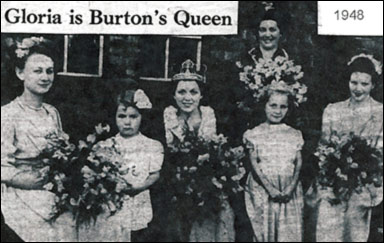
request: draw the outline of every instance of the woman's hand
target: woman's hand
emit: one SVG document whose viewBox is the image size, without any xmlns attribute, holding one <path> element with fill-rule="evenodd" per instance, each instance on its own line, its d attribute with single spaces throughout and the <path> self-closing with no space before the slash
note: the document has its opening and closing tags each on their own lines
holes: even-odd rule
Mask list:
<svg viewBox="0 0 384 243">
<path fill-rule="evenodd" d="M 30 170 L 32 171 L 22 171 L 17 174 L 7 183 L 6 184 L 11 187 L 24 190 L 44 190 L 43 187 L 46 183 L 46 179 L 44 177 L 43 178 L 39 172 Z"/>
</svg>

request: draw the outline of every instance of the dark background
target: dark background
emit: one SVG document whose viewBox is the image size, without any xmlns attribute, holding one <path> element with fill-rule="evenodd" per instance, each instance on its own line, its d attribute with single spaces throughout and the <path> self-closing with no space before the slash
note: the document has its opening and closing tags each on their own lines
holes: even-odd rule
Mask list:
<svg viewBox="0 0 384 243">
<path fill-rule="evenodd" d="M 139 77 L 154 75 L 161 75 L 164 58 L 164 41 L 168 36 L 105 36 L 103 76 L 98 78 L 56 76 L 54 88 L 47 96 L 46 102 L 55 106 L 60 112 L 64 129 L 75 140 L 86 137 L 100 121 L 114 124 L 115 100 L 117 93 L 123 89 L 135 86 L 135 80 L 139 87 L 145 90 L 154 105 L 154 109 L 146 118 L 150 120 L 144 128 L 146 135 L 164 141 L 162 118 L 162 112 L 172 101 L 171 84 L 167 82 L 151 81 L 143 81 Z M 351 57 L 364 51 L 382 62 L 383 44 L 383 37 L 329 36 L 318 36 L 317 31 L 317 2 L 299 2 L 291 1 L 289 2 L 275 2 L 276 9 L 286 12 L 286 18 L 281 26 L 283 37 L 281 45 L 295 62 L 303 66 L 305 74 L 305 81 L 309 88 L 308 102 L 301 107 L 301 112 L 307 118 L 307 122 L 300 128 L 305 136 L 306 144 L 304 151 L 304 164 L 302 180 L 306 188 L 314 174 L 315 163 L 311 158 L 320 135 L 322 112 L 327 104 L 347 99 L 349 95 L 348 80 L 344 71 L 347 63 Z M 232 135 L 234 130 L 241 136 L 242 131 L 238 130 L 236 120 L 237 110 L 235 104 L 236 100 L 233 91 L 239 82 L 235 62 L 250 49 L 257 46 L 257 24 L 262 16 L 262 5 L 256 1 L 246 2 L 240 1 L 239 26 L 239 34 L 235 36 L 203 36 L 202 41 L 202 62 L 207 68 L 206 74 L 208 86 L 205 102 L 214 108 L 217 116 L 219 132 Z M 7 54 L 9 40 L 16 36 L 1 33 L 1 66 L 1 105 L 6 104 L 22 93 L 22 84 L 16 78 Z M 194 52 L 189 51 L 193 44 L 185 43 L 184 48 L 180 43 L 172 47 L 174 51 L 171 58 L 175 60 L 170 72 L 171 76 L 178 71 L 178 67 L 183 60 L 178 60 L 177 56 L 184 56 L 195 60 Z M 77 61 L 73 69 L 90 66 L 87 60 L 98 58 L 93 52 L 87 54 L 86 46 L 80 46 L 74 51 L 83 53 Z M 377 100 L 383 102 L 382 75 L 381 82 L 372 95 Z M 372 225 L 382 225 L 382 204 L 380 209 L 375 211 L 374 220 L 379 220 Z M 62 35 L 46 36 L 56 42 L 59 50 L 62 45 Z M 83 35 L 80 40 L 89 38 Z M 375 227 L 372 232 L 377 232 Z"/>
</svg>

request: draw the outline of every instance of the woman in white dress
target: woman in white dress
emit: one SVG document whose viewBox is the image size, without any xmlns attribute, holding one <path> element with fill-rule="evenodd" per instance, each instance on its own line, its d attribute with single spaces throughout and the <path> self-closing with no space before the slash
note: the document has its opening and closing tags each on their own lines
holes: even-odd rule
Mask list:
<svg viewBox="0 0 384 243">
<path fill-rule="evenodd" d="M 199 136 L 209 140 L 216 134 L 216 119 L 213 108 L 206 106 L 201 106 L 200 103 L 203 97 L 202 92 L 202 87 L 204 84 L 204 78 L 200 75 L 196 73 L 195 65 L 191 60 L 187 60 L 182 65 L 181 73 L 175 75 L 173 78 L 175 89 L 173 94 L 176 105 L 167 107 L 164 112 L 164 119 L 167 145 L 171 145 L 176 137 L 182 141 L 186 130 L 192 131 Z M 177 209 L 173 209 L 174 213 L 172 213 L 170 221 L 174 222 L 170 227 L 170 231 L 176 231 L 177 232 L 174 240 L 179 241 L 204 242 L 234 242 L 235 238 L 234 225 L 234 214 L 228 202 L 216 220 L 207 219 L 201 224 L 197 222 L 191 222 L 193 225 L 188 225 L 189 219 L 175 213 Z"/>
<path fill-rule="evenodd" d="M 371 56 L 363 54 L 353 58 L 349 64 L 348 70 L 350 98 L 347 100 L 328 105 L 324 112 L 322 130 L 324 139 L 329 140 L 332 132 L 336 132 L 339 134 L 348 134 L 352 132 L 357 135 L 361 136 L 369 141 L 369 143 L 382 151 L 383 147 L 383 105 L 372 98 L 370 94 L 377 84 L 378 76 L 381 68 L 377 61 Z M 334 197 L 333 192 L 326 190 L 318 190 L 313 186 L 307 194 L 312 198 L 316 195 L 315 203 L 311 205 L 315 208 L 315 213 L 312 217 L 316 222 L 316 241 L 339 242 L 363 242 L 368 240 L 372 208 L 380 204 L 383 196 L 383 187 L 377 188 L 372 185 L 364 188 L 362 193 L 354 192 L 348 202 L 335 205 L 330 203 Z"/>
<path fill-rule="evenodd" d="M 265 107 L 266 121 L 260 125 L 244 133 L 244 141 L 248 149 L 252 166 L 252 170 L 248 178 L 245 193 L 245 199 L 247 212 L 252 224 L 254 235 L 254 241 L 259 242 L 298 242 L 302 241 L 303 233 L 303 194 L 301 184 L 299 181 L 299 175 L 302 164 L 301 150 L 304 143 L 301 132 L 285 124 L 284 121 L 290 109 L 294 107 L 292 98 L 288 90 L 283 87 L 275 86 L 270 89 Z"/>
<path fill-rule="evenodd" d="M 62 133 L 62 128 L 59 113 L 54 107 L 43 102 L 44 95 L 51 89 L 54 79 L 54 61 L 51 49 L 46 45 L 46 41 L 40 38 L 27 38 L 22 41 L 32 43 L 26 48 L 16 48 L 15 64 L 17 77 L 24 83 L 24 93 L 6 106 L 1 107 L 1 209 L 7 224 L 25 241 L 72 241 L 76 240 L 74 224 L 69 215 L 63 215 L 53 224 L 49 223 L 55 195 L 43 189 L 45 181 L 44 174 L 40 173 L 41 163 L 37 158 L 47 144 L 45 136 L 54 133 Z"/>
</svg>

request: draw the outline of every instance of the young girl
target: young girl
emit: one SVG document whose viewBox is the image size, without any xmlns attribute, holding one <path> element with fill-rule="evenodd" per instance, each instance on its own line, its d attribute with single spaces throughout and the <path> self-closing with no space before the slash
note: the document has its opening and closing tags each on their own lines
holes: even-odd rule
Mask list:
<svg viewBox="0 0 384 243">
<path fill-rule="evenodd" d="M 301 186 L 298 180 L 302 163 L 301 150 L 304 143 L 301 132 L 292 128 L 284 123 L 286 117 L 289 110 L 291 100 L 290 93 L 283 88 L 276 87 L 270 90 L 268 96 L 268 100 L 265 106 L 266 121 L 253 129 L 247 131 L 244 135 L 244 140 L 249 150 L 252 167 L 252 173 L 249 175 L 245 197 L 247 211 L 253 227 L 255 241 L 269 242 L 292 241 L 298 242 L 302 241 L 302 221 L 303 195 Z"/>
<path fill-rule="evenodd" d="M 145 136 L 139 132 L 142 121 L 142 115 L 144 110 L 151 109 L 152 105 L 148 98 L 142 90 L 128 90 L 119 95 L 118 100 L 118 106 L 116 114 L 116 124 L 119 132 L 114 138 L 124 158 L 122 170 L 129 172 L 124 177 L 127 183 L 126 190 L 128 196 L 121 211 L 117 212 L 115 216 L 98 219 L 96 226 L 88 229 L 80 235 L 80 239 L 85 236 L 85 241 L 91 241 L 126 242 L 131 241 L 131 230 L 132 232 L 132 241 L 145 241 L 147 236 L 145 230 L 152 219 L 153 215 L 149 188 L 159 179 L 163 160 L 164 153 L 162 144 Z"/>
</svg>

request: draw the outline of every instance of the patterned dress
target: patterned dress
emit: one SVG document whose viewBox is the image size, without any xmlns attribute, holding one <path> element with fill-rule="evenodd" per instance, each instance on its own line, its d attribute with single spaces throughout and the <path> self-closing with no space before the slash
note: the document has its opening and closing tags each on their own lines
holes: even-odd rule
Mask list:
<svg viewBox="0 0 384 243">
<path fill-rule="evenodd" d="M 303 194 L 300 182 L 293 194 L 293 198 L 287 203 L 281 203 L 273 202 L 255 173 L 250 173 L 247 183 L 245 197 L 246 206 L 248 215 L 251 221 L 254 233 L 254 240 L 258 242 L 298 242 L 302 241 L 303 231 Z M 297 152 L 301 150 L 304 143 L 301 132 L 290 127 L 284 124 L 272 125 L 264 123 L 249 131 L 244 134 L 244 141 L 248 149 L 252 150 L 257 152 L 259 164 L 262 171 L 274 188 L 281 191 L 291 184 L 295 170 L 295 164 Z"/>
<path fill-rule="evenodd" d="M 189 223 L 188 220 L 177 215 L 172 215 L 170 220 L 174 222 L 171 227 L 175 227 L 172 231 L 176 231 L 178 235 L 178 240 L 194 242 L 235 242 L 234 217 L 234 213 L 228 202 L 226 202 L 223 209 L 219 214 L 216 220 L 208 219 L 201 223 L 197 222 L 191 222 L 192 226 L 185 226 L 190 229 L 186 230 L 180 229 L 187 223 Z M 178 136 L 178 139 L 183 140 L 184 135 L 183 135 L 186 124 L 184 120 L 180 119 L 177 114 L 178 111 L 175 107 L 171 106 L 164 110 L 164 116 L 166 135 L 167 144 L 170 145 L 174 142 L 174 136 Z M 198 136 L 204 137 L 207 141 L 215 135 L 216 135 L 216 118 L 212 107 L 202 106 L 200 107 L 201 117 L 201 123 L 198 132 Z M 182 235 L 184 234 L 190 234 L 188 235 Z"/>
<path fill-rule="evenodd" d="M 34 160 L 41 152 L 45 147 L 47 143 L 45 136 L 52 133 L 59 133 L 61 130 L 61 123 L 58 111 L 52 106 L 45 104 L 39 109 L 34 109 L 27 106 L 22 103 L 20 98 L 16 98 L 13 102 L 1 108 L 1 176 L 2 180 L 10 180 L 23 170 L 34 170 L 35 163 Z M 69 215 L 63 215 L 52 225 L 47 222 L 50 217 L 55 195 L 50 192 L 42 190 L 24 190 L 12 188 L 2 184 L 1 187 L 1 209 L 7 224 L 25 241 L 76 241 L 76 234 L 74 228 L 74 224 Z M 18 164 L 17 160 L 31 161 Z"/>
<path fill-rule="evenodd" d="M 332 191 L 326 190 L 319 190 L 317 193 L 317 200 L 315 206 L 315 215 L 316 241 L 331 242 L 363 242 L 368 240 L 372 208 L 380 204 L 383 198 L 383 187 L 377 188 L 371 186 L 361 194 L 353 193 L 348 202 L 336 205 L 331 205 L 327 199 L 334 197 Z M 365 138 L 374 146 L 382 150 L 383 148 L 383 105 L 371 98 L 365 104 L 357 109 L 354 109 L 349 100 L 328 105 L 324 112 L 323 119 L 323 135 L 325 139 L 329 138 L 332 131 L 342 134 L 348 134 L 352 132 Z M 313 192 L 310 190 L 308 196 Z"/>
</svg>

